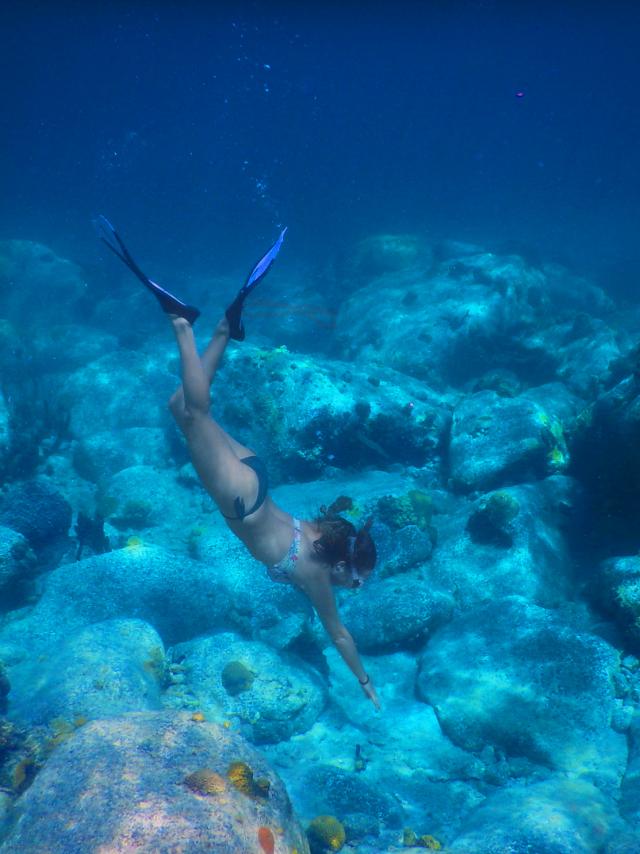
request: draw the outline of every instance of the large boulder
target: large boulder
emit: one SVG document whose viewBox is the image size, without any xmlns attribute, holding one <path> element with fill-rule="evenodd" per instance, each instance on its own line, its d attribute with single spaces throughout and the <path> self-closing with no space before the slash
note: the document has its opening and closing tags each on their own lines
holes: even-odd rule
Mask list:
<svg viewBox="0 0 640 854">
<path fill-rule="evenodd" d="M 0 592 L 4 601 L 10 601 L 7 595 L 9 589 L 31 578 L 37 566 L 36 558 L 27 541 L 19 532 L 0 526 Z"/>
<path fill-rule="evenodd" d="M 257 449 L 268 461 L 273 482 L 315 480 L 329 468 L 387 467 L 394 463 L 422 466 L 439 457 L 442 442 L 450 421 L 450 408 L 447 401 L 418 382 L 400 375 L 385 365 L 370 365 L 291 353 L 284 347 L 267 350 L 245 347 L 240 351 L 230 351 L 221 370 L 221 380 L 234 389 L 234 394 L 221 403 L 219 416 L 224 426 L 246 444 Z"/>
<path fill-rule="evenodd" d="M 574 480 L 563 475 L 555 475 L 531 484 L 523 484 L 484 493 L 473 501 L 463 497 L 448 498 L 433 521 L 438 535 L 437 545 L 430 560 L 425 566 L 427 584 L 455 591 L 457 606 L 466 612 L 482 604 L 511 595 L 519 595 L 543 607 L 556 608 L 565 602 L 574 585 L 567 534 L 574 514 L 582 500 L 580 487 Z"/>
<path fill-rule="evenodd" d="M 274 584 L 241 544 L 227 532 L 218 535 L 208 564 L 159 547 L 144 545 L 139 538 L 132 537 L 128 546 L 58 567 L 46 576 L 41 597 L 32 610 L 0 628 L 0 655 L 10 666 L 34 654 L 48 653 L 51 646 L 91 624 L 117 617 L 142 619 L 157 630 L 166 646 L 216 631 L 234 630 L 278 648 L 289 646 L 304 634 L 312 613 L 308 599 L 291 586 Z"/>
<path fill-rule="evenodd" d="M 140 465 L 151 466 L 161 465 L 169 461 L 171 456 L 166 431 L 159 427 L 132 427 L 119 430 L 111 430 L 83 436 L 73 447 L 73 462 L 76 470 L 84 478 L 96 484 L 104 483 L 112 476 L 121 470 Z"/>
<path fill-rule="evenodd" d="M 614 615 L 618 624 L 626 635 L 632 648 L 640 649 L 640 554 L 608 558 L 602 562 L 593 583 L 593 588 L 599 603 Z"/>
<path fill-rule="evenodd" d="M 553 612 L 532 605 L 519 597 L 509 597 L 458 617 L 434 635 L 423 654 L 417 685 L 419 696 L 434 707 L 445 733 L 461 748 L 478 753 L 488 746 L 502 752 L 508 759 L 523 760 L 532 768 L 538 766 L 578 775 L 610 793 L 619 787 L 627 759 L 626 738 L 610 726 L 616 705 L 612 678 L 619 668 L 619 654 L 601 638 L 572 627 Z"/>
<path fill-rule="evenodd" d="M 640 479 L 640 354 L 638 347 L 635 367 L 632 372 L 596 400 L 594 404 L 584 411 L 577 423 L 575 436 L 572 444 L 573 472 L 585 485 L 590 495 L 591 515 L 584 520 L 584 545 L 587 552 L 598 550 L 600 555 L 634 554 L 640 547 L 640 530 L 637 521 L 640 510 L 640 492 L 635 486 Z"/>
<path fill-rule="evenodd" d="M 81 367 L 67 377 L 59 393 L 60 405 L 68 407 L 71 416 L 70 427 L 75 438 L 84 438 L 109 430 L 119 430 L 132 427 L 159 427 L 170 423 L 165 404 L 176 387 L 176 380 L 162 364 L 162 358 L 140 352 L 119 349 Z"/>
<path fill-rule="evenodd" d="M 509 484 L 525 482 L 563 471 L 568 467 L 569 458 L 561 422 L 530 397 L 505 398 L 488 389 L 463 398 L 454 410 L 449 451 L 451 485 L 459 491 L 486 490 Z"/>
<path fill-rule="evenodd" d="M 427 381 L 433 387 L 462 386 L 483 376 L 487 371 L 508 368 L 526 383 L 536 385 L 558 379 L 563 368 L 570 375 L 561 344 L 565 337 L 568 343 L 580 340 L 586 348 L 594 339 L 590 324 L 573 324 L 574 317 L 587 312 L 603 315 L 611 311 L 611 302 L 599 288 L 559 267 L 536 267 L 517 255 L 501 255 L 459 245 L 437 248 L 435 265 L 408 263 L 390 265 L 372 260 L 366 274 L 354 274 L 349 297 L 339 309 L 336 330 L 342 358 L 360 358 L 370 365 L 385 364 L 401 372 Z M 604 354 L 592 364 L 599 365 L 620 353 L 611 335 L 603 344 Z M 570 352 L 566 360 L 576 364 Z"/>
<path fill-rule="evenodd" d="M 454 599 L 448 591 L 438 589 L 428 582 L 428 571 L 414 570 L 391 578 L 370 580 L 361 591 L 344 598 L 341 608 L 342 616 L 359 648 L 366 653 L 390 652 L 400 649 L 416 649 L 439 627 L 450 619 L 454 606 Z"/>
<path fill-rule="evenodd" d="M 0 525 L 19 532 L 34 550 L 49 557 L 64 550 L 68 543 L 68 534 L 72 519 L 72 508 L 62 495 L 43 479 L 34 479 L 11 484 L 0 499 Z"/>
<path fill-rule="evenodd" d="M 49 248 L 41 244 L 26 240 L 0 240 L 0 315 L 15 323 L 25 333 L 25 327 L 42 328 L 59 322 L 64 305 L 64 316 L 80 304 L 86 293 L 87 287 L 80 267 L 68 260 L 59 257 Z"/>
<path fill-rule="evenodd" d="M 0 655 L 10 667 L 30 656 L 50 653 L 51 649 L 74 633 L 92 624 L 117 617 L 141 619 L 150 624 L 161 636 L 165 644 L 175 643 L 217 628 L 228 627 L 234 608 L 224 584 L 224 574 L 202 564 L 155 547 L 134 544 L 128 547 L 60 566 L 48 574 L 42 595 L 34 608 L 23 617 L 6 624 L 0 632 Z"/>
<path fill-rule="evenodd" d="M 180 483 L 175 471 L 147 465 L 136 465 L 121 470 L 103 481 L 98 492 L 97 505 L 101 515 L 122 532 L 135 532 L 154 527 L 168 528 L 167 533 L 175 539 L 176 531 L 180 531 L 184 542 L 188 540 L 190 529 L 196 526 L 202 514 L 202 507 L 205 502 L 213 508 L 202 488 L 198 485 L 193 488 L 187 487 Z M 172 514 L 167 514 L 167 507 L 172 507 Z"/>
<path fill-rule="evenodd" d="M 548 780 L 527 785 L 517 784 L 497 791 L 464 821 L 462 832 L 452 840 L 447 840 L 447 851 L 451 854 L 497 854 L 535 852 L 547 854 L 592 854 L 597 851 L 613 854 L 632 854 L 639 849 L 640 834 L 634 832 L 619 818 L 615 801 L 602 793 L 591 783 L 557 775 Z"/>
<path fill-rule="evenodd" d="M 230 719 L 238 724 L 243 735 L 256 744 L 278 742 L 309 729 L 321 713 L 326 701 L 324 688 L 317 675 L 297 658 L 277 653 L 263 643 L 246 641 L 236 635 L 227 632 L 199 638 L 173 647 L 170 652 L 172 660 L 180 665 L 185 677 L 184 684 L 171 690 L 171 699 L 179 704 L 186 702 L 204 711 L 208 716 Z"/>
<path fill-rule="evenodd" d="M 44 851 L 73 852 L 122 851 L 134 850 L 143 854 L 175 854 L 178 850 L 201 854 L 234 854 L 274 850 L 310 852 L 303 832 L 294 815 L 284 786 L 262 758 L 240 736 L 218 725 L 197 720 L 187 713 L 145 712 L 88 723 L 58 747 L 28 790 L 16 801 L 15 822 L 0 847 L 0 854 L 40 854 Z"/>
<path fill-rule="evenodd" d="M 11 689 L 10 715 L 24 724 L 43 725 L 57 719 L 69 721 L 119 716 L 125 712 L 160 709 L 160 695 L 165 673 L 164 647 L 158 633 L 142 620 L 116 619 L 89 626 L 73 634 L 49 650 L 49 654 L 27 659 L 11 670 Z"/>
</svg>

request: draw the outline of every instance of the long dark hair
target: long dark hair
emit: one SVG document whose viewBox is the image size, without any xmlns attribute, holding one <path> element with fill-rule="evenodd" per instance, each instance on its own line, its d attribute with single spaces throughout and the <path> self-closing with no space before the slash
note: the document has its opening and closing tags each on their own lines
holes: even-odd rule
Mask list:
<svg viewBox="0 0 640 854">
<path fill-rule="evenodd" d="M 312 544 L 319 559 L 333 566 L 343 561 L 354 570 L 354 587 L 359 586 L 373 571 L 377 556 L 375 544 L 369 532 L 373 519 L 369 518 L 359 530 L 349 521 L 339 514 L 341 510 L 349 509 L 352 505 L 351 499 L 341 496 L 328 507 L 320 507 L 320 513 L 313 521 L 320 530 L 322 535 Z"/>
</svg>

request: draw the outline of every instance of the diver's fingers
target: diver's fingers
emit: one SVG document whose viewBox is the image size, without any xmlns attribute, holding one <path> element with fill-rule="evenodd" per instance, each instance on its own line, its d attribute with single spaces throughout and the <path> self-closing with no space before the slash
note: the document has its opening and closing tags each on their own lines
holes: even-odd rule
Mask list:
<svg viewBox="0 0 640 854">
<path fill-rule="evenodd" d="M 381 705 L 375 689 L 370 681 L 365 685 L 361 686 L 364 693 L 370 699 L 377 711 L 381 710 Z"/>
</svg>

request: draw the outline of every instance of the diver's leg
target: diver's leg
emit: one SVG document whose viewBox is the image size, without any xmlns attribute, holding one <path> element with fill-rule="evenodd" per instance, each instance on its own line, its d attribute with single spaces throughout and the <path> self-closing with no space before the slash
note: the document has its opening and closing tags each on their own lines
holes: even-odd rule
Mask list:
<svg viewBox="0 0 640 854">
<path fill-rule="evenodd" d="M 211 385 L 229 340 L 229 327 L 227 319 L 224 315 L 219 322 L 208 345 L 200 358 L 201 365 L 207 382 Z M 182 384 L 174 393 L 169 401 L 169 408 L 176 421 L 184 432 L 185 400 Z M 231 447 L 239 459 L 249 456 L 253 456 L 255 452 L 240 443 L 218 425 L 219 429 L 224 433 Z"/>
<path fill-rule="evenodd" d="M 201 360 L 204 372 L 211 386 L 220 361 L 230 339 L 230 333 L 228 321 L 224 315 L 216 327 L 210 341 L 202 355 Z"/>
<path fill-rule="evenodd" d="M 180 354 L 181 364 L 183 403 L 184 412 L 185 416 L 208 415 L 210 404 L 210 382 L 204 370 L 203 364 L 197 352 L 193 330 L 187 320 L 181 317 L 172 316 L 171 320 Z"/>
<path fill-rule="evenodd" d="M 225 516 L 235 516 L 234 500 L 238 496 L 243 497 L 247 506 L 251 506 L 257 494 L 258 488 L 257 479 L 254 471 L 240 462 L 235 446 L 240 448 L 210 416 L 209 378 L 198 355 L 192 328 L 185 319 L 174 317 L 172 321 L 181 357 L 182 385 L 184 401 L 180 411 L 174 413 L 187 441 L 193 464 L 205 488 L 214 499 Z M 217 341 L 214 334 L 215 344 L 209 352 L 209 366 L 215 370 L 215 361 L 220 359 L 226 342 Z"/>
<path fill-rule="evenodd" d="M 209 389 L 229 340 L 229 325 L 224 315 L 215 329 L 211 339 L 200 359 L 201 368 Z M 169 407 L 177 421 L 185 408 L 185 396 L 182 384 L 172 396 L 169 402 Z"/>
</svg>

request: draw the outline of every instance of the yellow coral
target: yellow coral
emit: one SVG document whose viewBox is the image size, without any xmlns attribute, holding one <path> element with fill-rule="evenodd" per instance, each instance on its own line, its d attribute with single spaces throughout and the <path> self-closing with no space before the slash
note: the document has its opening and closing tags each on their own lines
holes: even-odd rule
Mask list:
<svg viewBox="0 0 640 854">
<path fill-rule="evenodd" d="M 325 815 L 321 815 L 312 820 L 307 830 L 307 834 L 311 847 L 312 851 L 320 849 L 328 849 L 336 852 L 341 850 L 345 843 L 346 837 L 344 828 L 340 821 L 333 816 Z"/>
<path fill-rule="evenodd" d="M 270 781 L 266 778 L 262 777 L 254 780 L 253 771 L 247 763 L 239 761 L 231 764 L 227 772 L 227 777 L 234 787 L 246 795 L 251 797 L 267 799 L 269 795 Z"/>
<path fill-rule="evenodd" d="M 205 716 L 203 712 L 201 711 L 195 711 L 191 716 L 191 720 L 195 722 L 204 722 L 205 720 Z"/>
<path fill-rule="evenodd" d="M 402 842 L 405 847 L 412 847 L 416 844 L 417 840 L 417 836 L 412 828 L 405 828 L 403 832 L 403 838 Z"/>
<path fill-rule="evenodd" d="M 566 461 L 566 456 L 558 446 L 554 446 L 548 455 L 548 459 L 551 466 L 556 467 L 560 467 L 564 465 Z"/>
<path fill-rule="evenodd" d="M 247 763 L 239 762 L 232 763 L 227 772 L 227 776 L 231 783 L 240 791 L 247 795 L 252 796 L 254 784 L 253 777 L 253 771 Z"/>
<path fill-rule="evenodd" d="M 440 842 L 431 835 L 424 835 L 419 838 L 417 843 L 418 847 L 422 847 L 431 850 L 441 850 L 442 847 Z"/>
<path fill-rule="evenodd" d="M 197 770 L 185 778 L 184 782 L 191 790 L 203 795 L 217 795 L 223 793 L 226 787 L 226 782 L 222 776 L 208 768 L 203 768 Z"/>
</svg>

